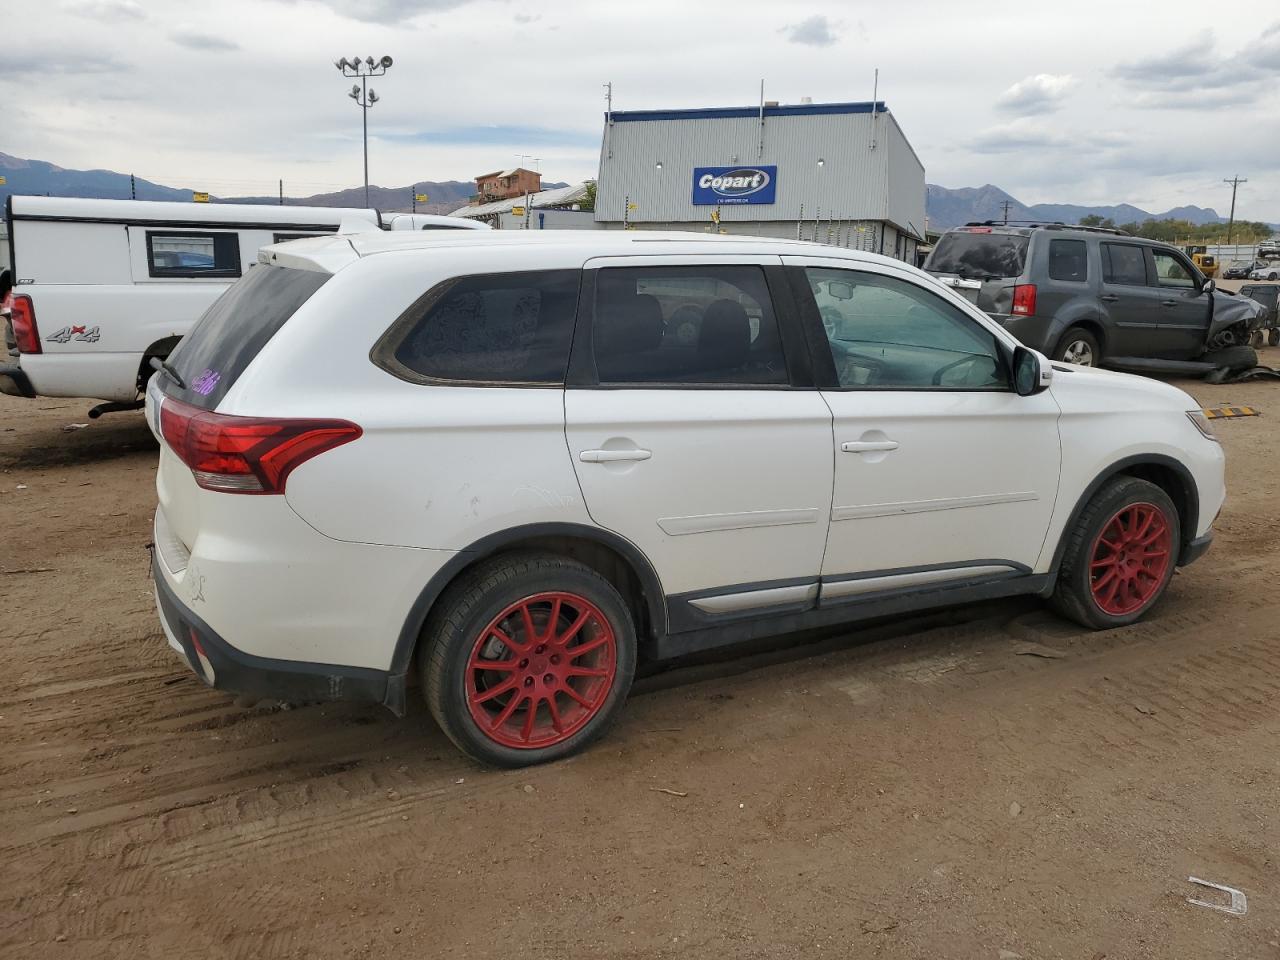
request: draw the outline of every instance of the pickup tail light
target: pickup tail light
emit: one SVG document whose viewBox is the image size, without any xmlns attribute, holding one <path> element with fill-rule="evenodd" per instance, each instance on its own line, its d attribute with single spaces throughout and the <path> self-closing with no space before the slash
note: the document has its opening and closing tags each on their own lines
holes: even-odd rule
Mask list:
<svg viewBox="0 0 1280 960">
<path fill-rule="evenodd" d="M 21 294 L 14 296 L 11 305 L 11 323 L 17 347 L 21 354 L 40 354 L 42 350 L 33 304 L 29 295 Z"/>
<path fill-rule="evenodd" d="M 168 445 L 191 470 L 198 486 L 211 491 L 245 494 L 284 494 L 287 477 L 292 470 L 313 457 L 361 437 L 362 431 L 358 425 L 345 420 L 247 417 L 216 413 L 163 396 L 160 408 L 160 431 Z"/>
<path fill-rule="evenodd" d="M 1037 290 L 1035 284 L 1018 284 L 1013 289 L 1013 294 L 1011 314 L 1028 316 L 1036 314 L 1036 304 Z"/>
</svg>

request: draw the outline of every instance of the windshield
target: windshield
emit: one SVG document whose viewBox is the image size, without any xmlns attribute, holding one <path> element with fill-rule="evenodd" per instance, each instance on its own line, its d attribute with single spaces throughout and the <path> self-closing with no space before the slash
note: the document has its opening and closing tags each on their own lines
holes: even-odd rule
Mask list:
<svg viewBox="0 0 1280 960">
<path fill-rule="evenodd" d="M 934 273 L 955 274 L 963 278 L 980 280 L 1019 277 L 1023 270 L 1029 241 L 1027 236 L 957 231 L 945 234 L 939 241 L 925 265 L 926 270 Z"/>
</svg>

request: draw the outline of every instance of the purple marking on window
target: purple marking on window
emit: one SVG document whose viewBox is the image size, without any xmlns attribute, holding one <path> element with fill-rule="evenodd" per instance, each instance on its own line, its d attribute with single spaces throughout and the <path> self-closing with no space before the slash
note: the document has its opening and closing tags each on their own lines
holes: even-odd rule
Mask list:
<svg viewBox="0 0 1280 960">
<path fill-rule="evenodd" d="M 191 388 L 194 392 L 202 396 L 207 396 L 214 390 L 220 379 L 220 373 L 207 368 L 198 377 L 193 380 Z"/>
</svg>

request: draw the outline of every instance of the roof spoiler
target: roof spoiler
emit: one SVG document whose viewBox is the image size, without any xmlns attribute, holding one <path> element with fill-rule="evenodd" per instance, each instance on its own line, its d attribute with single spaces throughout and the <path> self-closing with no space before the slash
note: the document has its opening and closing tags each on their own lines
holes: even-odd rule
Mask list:
<svg viewBox="0 0 1280 960">
<path fill-rule="evenodd" d="M 337 230 L 338 235 L 380 231 L 381 227 L 373 220 L 360 217 L 344 216 Z"/>
</svg>

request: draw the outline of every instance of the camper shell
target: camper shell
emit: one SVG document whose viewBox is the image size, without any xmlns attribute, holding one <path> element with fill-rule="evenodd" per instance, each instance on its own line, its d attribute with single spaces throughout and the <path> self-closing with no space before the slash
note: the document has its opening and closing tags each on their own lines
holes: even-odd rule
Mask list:
<svg viewBox="0 0 1280 960">
<path fill-rule="evenodd" d="M 0 355 L 0 392 L 22 396 L 88 397 L 109 401 L 95 411 L 139 407 L 154 357 L 163 360 L 215 299 L 257 261 L 260 247 L 337 232 L 344 220 L 383 226 L 378 212 L 370 209 L 9 196 L 5 208 L 15 297 L 10 330 L 6 330 L 7 356 Z"/>
</svg>

